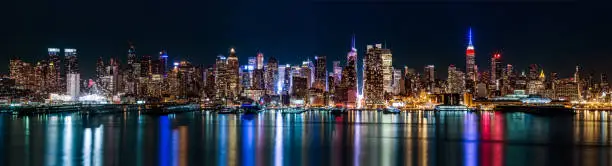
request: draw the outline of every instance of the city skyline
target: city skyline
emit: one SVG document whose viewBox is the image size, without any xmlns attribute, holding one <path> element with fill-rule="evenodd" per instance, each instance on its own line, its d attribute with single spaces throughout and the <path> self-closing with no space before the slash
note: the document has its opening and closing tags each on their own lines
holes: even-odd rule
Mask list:
<svg viewBox="0 0 612 166">
<path fill-rule="evenodd" d="M 246 63 L 246 58 L 260 49 L 268 56 L 275 56 L 281 64 L 296 64 L 307 57 L 326 56 L 328 61 L 343 60 L 351 33 L 357 35 L 357 49 L 360 56 L 365 55 L 365 45 L 384 42 L 394 53 L 394 66 L 399 67 L 405 65 L 419 70 L 426 64 L 438 65 L 440 76 L 445 75 L 446 66 L 453 64 L 465 71 L 464 54 L 467 43 L 467 27 L 473 27 L 477 66 L 485 66 L 493 52 L 502 51 L 504 62 L 513 64 L 516 69 L 525 69 L 532 63 L 539 64 L 549 71 L 555 71 L 564 76 L 571 75 L 574 66 L 580 64 L 587 71 L 612 71 L 612 67 L 604 63 L 612 50 L 608 47 L 612 35 L 608 30 L 611 26 L 601 14 L 595 5 L 570 2 L 565 3 L 508 5 L 496 4 L 451 4 L 443 5 L 388 3 L 344 4 L 301 2 L 297 1 L 266 5 L 255 3 L 234 6 L 232 2 L 213 2 L 217 9 L 198 11 L 208 8 L 199 3 L 174 5 L 183 7 L 181 13 L 170 7 L 167 12 L 148 11 L 163 5 L 154 3 L 133 5 L 145 5 L 140 8 L 124 8 L 109 2 L 107 10 L 117 11 L 103 16 L 96 13 L 97 9 L 79 4 L 65 4 L 79 11 L 79 16 L 63 10 L 54 10 L 60 13 L 46 16 L 32 15 L 19 15 L 8 19 L 10 33 L 3 40 L 10 44 L 0 46 L 8 56 L 18 56 L 24 59 L 43 59 L 46 55 L 46 48 L 75 48 L 79 50 L 81 66 L 93 66 L 98 57 L 108 58 L 117 57 L 125 63 L 125 48 L 129 40 L 134 43 L 138 56 L 147 55 L 155 56 L 159 50 L 166 49 L 172 58 L 183 58 L 198 64 L 207 64 L 213 62 L 218 53 L 227 56 L 227 48 L 235 47 L 241 64 Z M 91 78 L 94 72 L 90 69 L 82 68 L 82 78 Z M 216 11 L 230 8 L 239 13 L 231 14 Z M 70 26 L 69 20 L 79 21 L 78 26 Z M 46 6 L 52 10 L 63 5 L 60 1 L 57 6 Z M 297 14 L 281 15 L 290 9 Z M 267 12 L 250 12 L 254 7 Z M 24 7 L 17 5 L 9 10 L 18 10 Z M 0 69 L 4 74 L 8 69 L 3 65 Z M 368 24 L 368 20 L 378 20 L 372 24 Z M 8 63 L 8 57 L 0 62 Z M 132 4 L 127 2 L 124 6 Z"/>
</svg>

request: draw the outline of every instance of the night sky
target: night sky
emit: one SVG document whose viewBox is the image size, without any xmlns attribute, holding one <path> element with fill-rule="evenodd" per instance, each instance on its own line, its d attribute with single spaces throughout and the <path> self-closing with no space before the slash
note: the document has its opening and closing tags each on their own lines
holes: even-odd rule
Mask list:
<svg viewBox="0 0 612 166">
<path fill-rule="evenodd" d="M 78 48 L 82 78 L 89 78 L 94 75 L 96 58 L 118 57 L 125 63 L 129 40 L 135 44 L 138 56 L 147 55 L 156 55 L 159 50 L 166 49 L 171 59 L 185 59 L 197 64 L 212 64 L 219 53 L 226 55 L 230 47 L 235 47 L 241 63 L 246 63 L 247 57 L 254 55 L 259 48 L 267 58 L 274 55 L 282 64 L 289 63 L 296 64 L 316 54 L 328 56 L 329 67 L 332 60 L 346 60 L 346 54 L 349 50 L 351 34 L 356 34 L 359 59 L 363 57 L 366 44 L 385 43 L 393 52 L 393 62 L 396 67 L 407 65 L 421 72 L 426 64 L 435 64 L 441 78 L 445 78 L 446 67 L 450 64 L 455 64 L 464 70 L 468 26 L 473 28 L 477 64 L 480 70 L 488 69 L 492 52 L 501 51 L 504 63 L 514 64 L 517 69 L 524 69 L 530 64 L 540 64 L 548 72 L 557 71 L 563 77 L 571 75 L 576 64 L 583 64 L 585 71 L 612 72 L 612 14 L 608 5 L 573 2 L 560 2 L 544 1 L 540 2 L 510 1 L 495 3 L 480 1 L 472 3 L 417 3 L 405 1 L 285 0 L 247 0 L 243 1 L 223 0 L 215 2 L 203 1 L 115 1 L 52 0 L 48 1 L 10 0 L 0 13 L 3 21 L 0 33 L 0 47 L 3 51 L 0 73 L 8 73 L 8 62 L 10 57 L 17 56 L 30 62 L 46 58 L 46 47 Z"/>
</svg>

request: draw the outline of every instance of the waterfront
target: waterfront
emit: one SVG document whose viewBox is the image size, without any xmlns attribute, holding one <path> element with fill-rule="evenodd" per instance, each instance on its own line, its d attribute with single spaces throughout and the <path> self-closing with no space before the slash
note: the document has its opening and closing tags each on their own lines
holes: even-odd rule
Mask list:
<svg viewBox="0 0 612 166">
<path fill-rule="evenodd" d="M 612 165 L 611 112 L 599 111 L 581 111 L 573 116 L 537 116 L 521 113 L 475 112 L 441 112 L 437 113 L 426 111 L 403 112 L 399 114 L 384 114 L 373 111 L 352 112 L 338 116 L 322 111 L 307 112 L 300 114 L 282 114 L 271 110 L 255 115 L 218 114 L 210 112 L 192 112 L 162 116 L 139 115 L 135 112 L 99 115 L 86 115 L 75 113 L 56 115 L 18 116 L 0 115 L 0 165 L 194 165 L 470 165 Z"/>
</svg>

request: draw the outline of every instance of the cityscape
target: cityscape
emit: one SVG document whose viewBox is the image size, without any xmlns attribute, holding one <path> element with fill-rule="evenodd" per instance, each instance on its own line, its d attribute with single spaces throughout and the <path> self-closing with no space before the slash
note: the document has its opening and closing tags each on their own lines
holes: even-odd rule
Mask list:
<svg viewBox="0 0 612 166">
<path fill-rule="evenodd" d="M 124 64 L 119 58 L 98 59 L 95 68 L 95 78 L 82 78 L 79 70 L 94 70 L 89 66 L 78 66 L 78 48 L 48 48 L 48 58 L 37 60 L 32 60 L 13 57 L 9 65 L 9 75 L 2 78 L 2 102 L 7 105 L 88 103 L 107 104 L 180 103 L 199 103 L 209 108 L 238 106 L 247 101 L 255 102 L 260 105 L 272 108 L 289 107 L 343 108 L 352 109 L 374 109 L 392 107 L 403 109 L 431 109 L 435 105 L 449 102 L 443 95 L 455 94 L 460 96 L 452 103 L 481 108 L 492 100 L 503 99 L 509 95 L 537 96 L 555 101 L 564 101 L 568 105 L 599 105 L 606 106 L 611 103 L 608 80 L 605 71 L 598 75 L 584 72 L 580 66 L 568 66 L 576 69 L 571 78 L 560 78 L 558 72 L 548 71 L 536 64 L 532 64 L 526 69 L 515 69 L 512 64 L 504 63 L 504 56 L 502 52 L 484 53 L 476 53 L 472 29 L 466 27 L 465 61 L 438 67 L 426 64 L 422 67 L 393 65 L 393 51 L 380 43 L 366 45 L 363 52 L 358 51 L 360 47 L 355 44 L 356 34 L 350 37 L 351 47 L 347 49 L 346 59 L 329 59 L 324 55 L 315 55 L 311 58 L 304 59 L 301 64 L 288 64 L 280 62 L 273 56 L 267 56 L 259 50 L 252 54 L 239 52 L 233 48 L 228 49 L 227 55 L 218 55 L 215 62 L 206 64 L 184 60 L 178 61 L 169 60 L 170 54 L 164 50 L 160 50 L 158 55 L 138 55 L 134 44 L 129 42 L 125 56 L 127 60 Z M 476 55 L 490 57 L 489 66 L 477 66 Z M 448 69 L 447 78 L 440 78 L 440 68 Z M 239 58 L 248 58 L 248 64 L 239 64 Z M 358 68 L 359 60 L 363 66 Z M 332 68 L 327 67 L 331 61 Z M 361 52 L 365 55 L 358 56 Z"/>
<path fill-rule="evenodd" d="M 138 1 L 51 1 L 10 1 L 3 9 L 0 70 L 0 166 L 60 165 L 107 166 L 184 166 L 195 165 L 242 166 L 418 166 L 511 166 L 544 165 L 612 166 L 612 91 L 608 76 L 612 70 L 612 30 L 610 5 L 578 1 L 363 1 L 308 0 Z"/>
</svg>

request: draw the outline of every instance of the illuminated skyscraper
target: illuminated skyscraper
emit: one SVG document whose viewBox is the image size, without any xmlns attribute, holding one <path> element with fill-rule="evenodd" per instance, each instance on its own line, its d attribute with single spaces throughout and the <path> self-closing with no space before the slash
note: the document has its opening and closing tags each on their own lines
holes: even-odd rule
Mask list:
<svg viewBox="0 0 612 166">
<path fill-rule="evenodd" d="M 475 82 L 477 79 L 477 73 L 478 73 L 475 66 L 475 52 L 472 40 L 472 31 L 470 27 L 468 34 L 468 45 L 466 51 L 466 70 L 467 80 L 472 80 L 470 81 Z"/>
<path fill-rule="evenodd" d="M 320 90 L 321 91 L 325 91 L 326 87 L 326 76 L 327 72 L 326 67 L 326 57 L 324 56 L 315 56 L 315 71 L 314 89 Z"/>
<path fill-rule="evenodd" d="M 165 50 L 161 50 L 159 54 L 159 69 L 158 69 L 163 76 L 166 76 L 168 68 L 168 55 L 166 51 Z"/>
<path fill-rule="evenodd" d="M 215 96 L 217 100 L 225 100 L 228 95 L 228 80 L 227 63 L 227 59 L 225 56 L 219 55 L 216 60 L 215 69 Z"/>
<path fill-rule="evenodd" d="M 491 59 L 491 84 L 494 85 L 501 84 L 501 80 L 503 75 L 503 67 L 501 63 L 501 54 L 499 53 L 494 53 Z"/>
<path fill-rule="evenodd" d="M 264 54 L 260 51 L 258 49 L 257 54 L 256 69 L 263 69 L 264 67 Z"/>
<path fill-rule="evenodd" d="M 18 89 L 23 89 L 34 90 L 35 82 L 33 81 L 34 79 L 34 67 L 29 63 L 27 63 L 17 58 L 10 60 L 9 69 L 10 75 L 10 79 L 14 80 L 16 85 L 17 85 Z"/>
<path fill-rule="evenodd" d="M 237 55 L 236 57 L 235 49 L 231 47 L 229 56 L 227 59 L 227 71 L 229 91 L 228 92 L 228 98 L 229 98 L 233 99 L 239 96 L 240 96 L 240 90 L 239 85 L 240 87 L 239 72 L 239 63 Z"/>
<path fill-rule="evenodd" d="M 340 84 L 341 88 L 337 89 L 337 93 L 336 97 L 341 104 L 342 102 L 344 106 L 348 108 L 356 108 L 358 90 L 357 83 L 357 50 L 355 44 L 355 37 L 353 34 L 351 42 L 351 48 L 347 55 L 347 61 L 346 65 L 342 70 L 342 75 L 340 79 Z"/>
<path fill-rule="evenodd" d="M 384 98 L 385 86 L 383 77 L 385 69 L 383 65 L 383 55 L 390 54 L 390 50 L 382 48 L 382 44 L 378 44 L 374 47 L 368 44 L 366 54 L 364 58 L 364 92 L 365 106 L 368 108 L 378 108 L 384 106 Z"/>
<path fill-rule="evenodd" d="M 399 95 L 401 90 L 403 86 L 400 83 L 403 77 L 401 69 L 394 69 L 393 72 L 393 84 L 392 82 L 393 94 L 395 95 Z"/>
<path fill-rule="evenodd" d="M 130 65 L 137 62 L 137 59 L 134 45 L 133 45 L 130 41 L 129 46 L 127 57 L 127 64 Z"/>
<path fill-rule="evenodd" d="M 80 90 L 80 77 L 78 63 L 77 54 L 77 50 L 75 49 L 70 49 L 66 48 L 68 49 L 64 49 L 66 65 L 65 69 L 66 71 L 66 77 L 67 82 L 66 86 L 67 90 L 67 95 L 71 96 L 74 101 L 79 96 Z"/>
<path fill-rule="evenodd" d="M 292 76 L 291 70 L 292 70 L 289 64 L 287 64 L 284 69 L 283 82 L 282 86 L 283 92 L 284 95 L 288 95 L 291 89 L 291 82 Z"/>
<path fill-rule="evenodd" d="M 333 71 L 332 76 L 333 76 L 336 83 L 337 84 L 339 85 L 340 81 L 342 77 L 342 67 L 340 65 L 340 61 L 333 61 Z M 335 85 L 333 86 L 338 86 L 336 85 Z"/>
<path fill-rule="evenodd" d="M 269 57 L 267 65 L 266 63 L 265 72 L 265 84 L 266 94 L 272 95 L 277 93 L 277 86 L 279 78 L 279 72 L 278 61 L 273 57 Z"/>
<path fill-rule="evenodd" d="M 48 48 L 49 60 L 49 69 L 47 73 L 47 77 L 48 85 L 47 83 L 48 89 L 46 90 L 50 93 L 60 93 L 62 88 L 61 87 L 61 80 L 62 82 L 61 73 L 60 53 L 60 49 L 58 48 Z"/>
<path fill-rule="evenodd" d="M 454 65 L 450 65 L 448 68 L 448 74 L 446 91 L 447 93 L 451 93 L 462 94 L 464 89 L 465 89 L 464 78 L 464 73 L 458 70 L 457 69 Z"/>
<path fill-rule="evenodd" d="M 387 93 L 392 93 L 393 91 L 392 84 L 393 86 L 393 72 L 392 59 L 392 55 L 390 49 L 384 49 L 381 56 L 382 56 L 382 65 L 383 77 L 384 91 Z M 376 47 L 382 49 L 382 44 L 377 44 Z"/>
<path fill-rule="evenodd" d="M 254 63 L 255 69 L 253 70 L 252 77 L 252 82 L 251 89 L 256 90 L 264 90 L 265 88 L 265 81 L 264 70 L 263 65 L 264 67 L 263 60 L 263 53 L 261 53 L 258 49 L 257 54 L 255 64 Z M 251 61 L 251 59 L 249 59 L 249 64 Z"/>
<path fill-rule="evenodd" d="M 310 89 L 312 85 L 313 79 L 313 72 L 311 67 L 311 63 L 312 63 L 309 59 L 307 60 L 302 62 L 302 65 L 300 70 L 299 71 L 301 76 L 305 78 L 306 78 L 306 84 L 308 89 Z"/>
<path fill-rule="evenodd" d="M 426 91 L 432 93 L 435 85 L 435 66 L 433 65 L 426 65 L 424 69 L 424 80 L 423 82 L 425 86 Z"/>
</svg>

